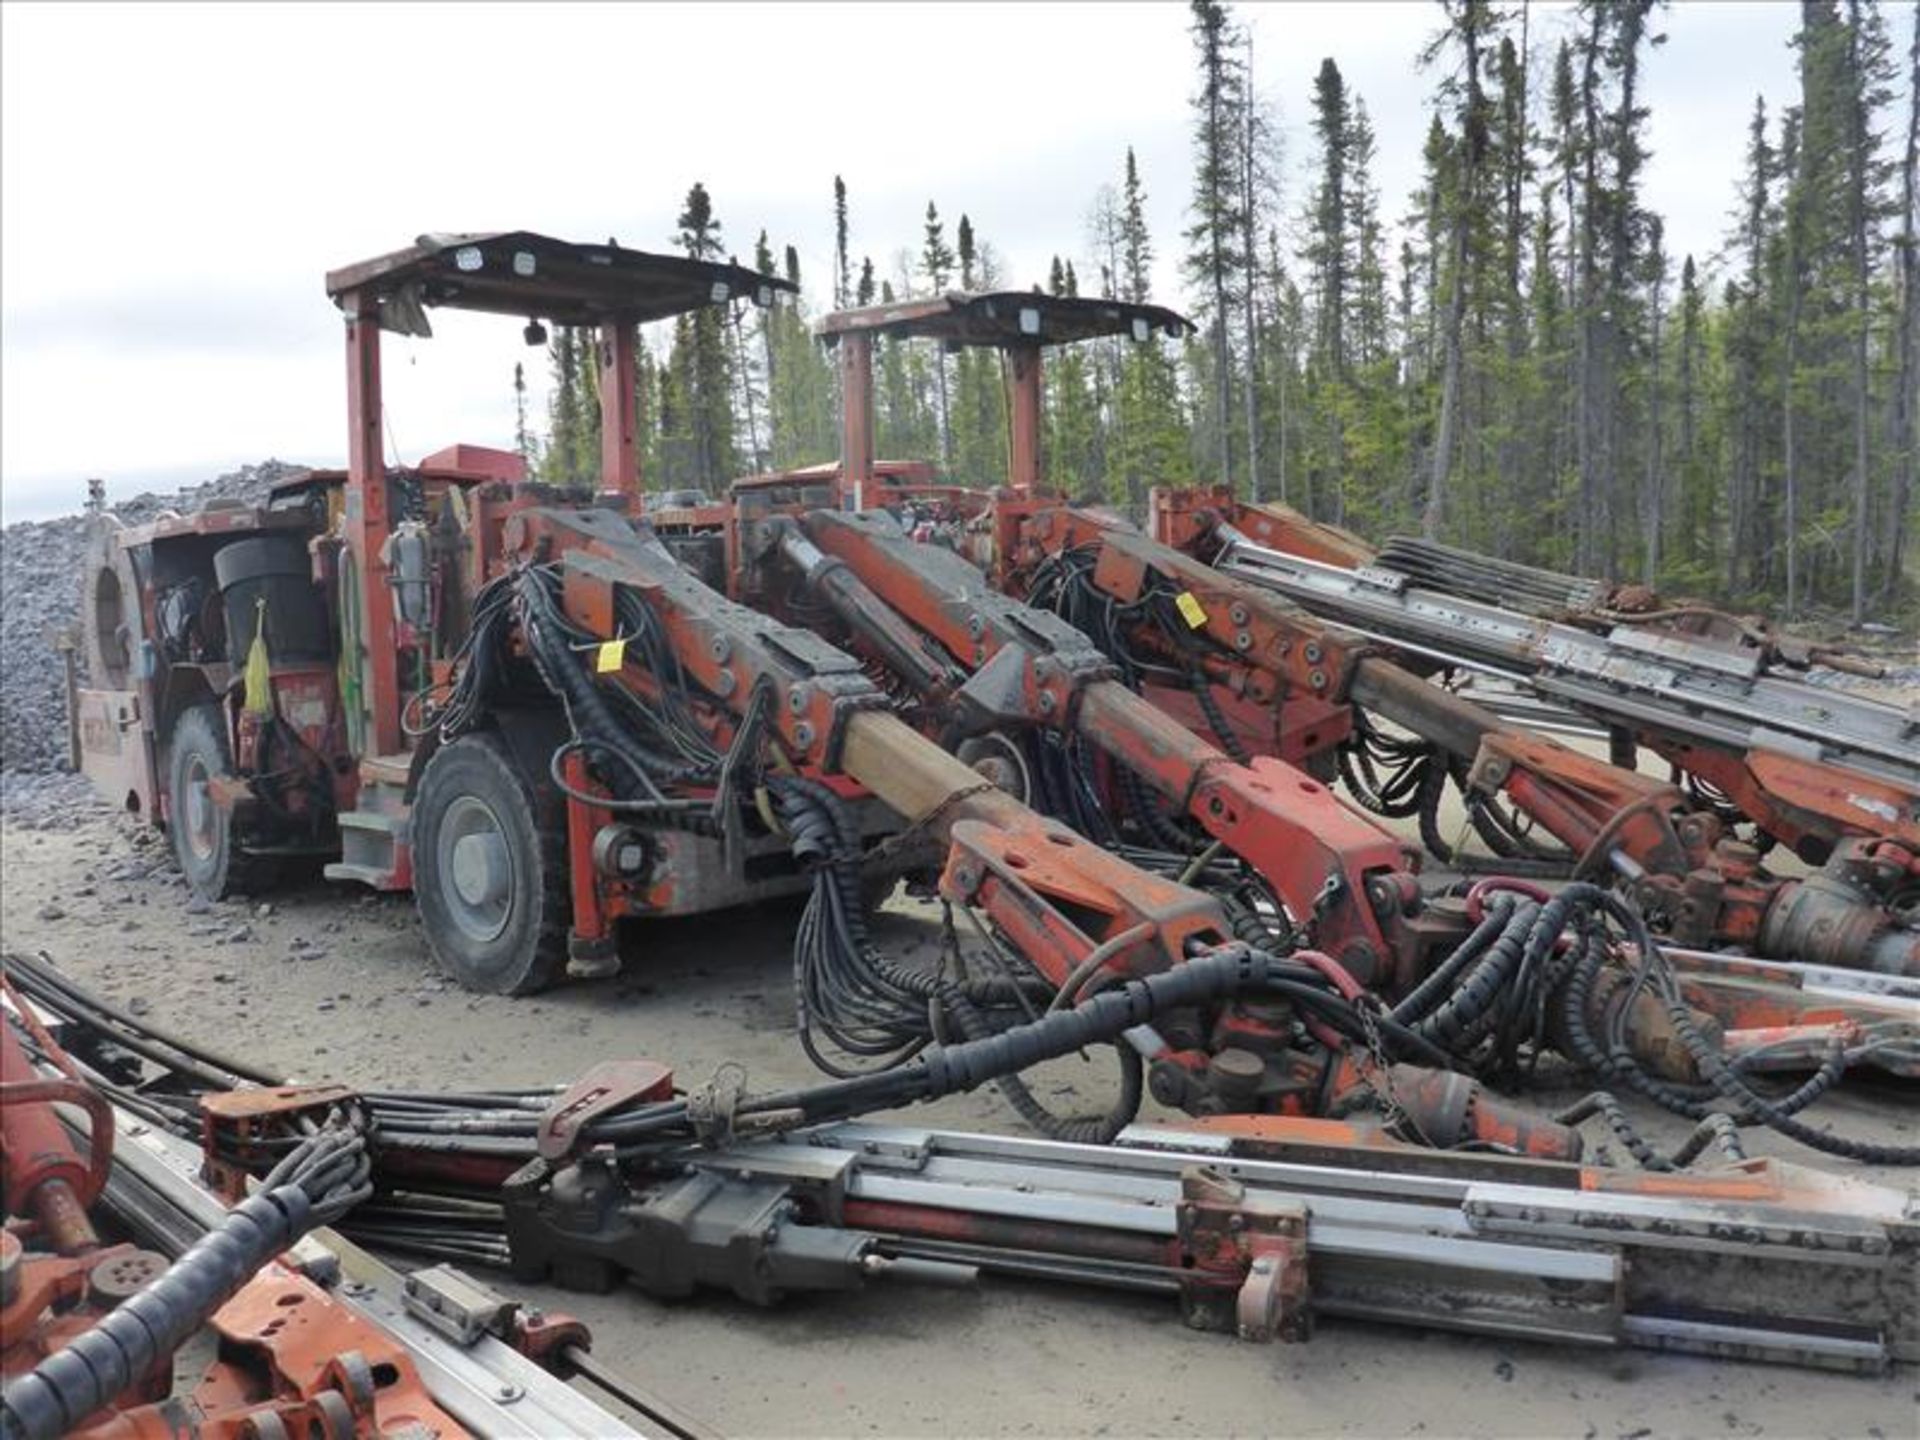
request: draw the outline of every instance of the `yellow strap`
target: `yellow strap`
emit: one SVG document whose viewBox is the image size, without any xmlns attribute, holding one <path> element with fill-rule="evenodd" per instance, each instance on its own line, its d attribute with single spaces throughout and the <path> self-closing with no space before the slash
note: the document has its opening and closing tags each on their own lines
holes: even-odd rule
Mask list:
<svg viewBox="0 0 1920 1440">
<path fill-rule="evenodd" d="M 256 600 L 256 628 L 244 668 L 244 708 L 255 714 L 263 716 L 272 715 L 274 707 L 271 683 L 271 663 L 265 636 L 267 608 L 265 598 Z"/>
</svg>

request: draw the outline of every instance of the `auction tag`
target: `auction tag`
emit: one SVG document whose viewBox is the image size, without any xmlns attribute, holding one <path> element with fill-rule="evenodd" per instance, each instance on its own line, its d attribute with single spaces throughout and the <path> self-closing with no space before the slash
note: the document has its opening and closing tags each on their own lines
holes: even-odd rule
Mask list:
<svg viewBox="0 0 1920 1440">
<path fill-rule="evenodd" d="M 1207 615 L 1202 605 L 1190 591 L 1182 591 L 1176 598 L 1176 607 L 1191 628 L 1197 629 L 1203 627 L 1207 622 Z"/>
<path fill-rule="evenodd" d="M 598 646 L 595 667 L 597 672 L 602 674 L 617 673 L 623 666 L 626 640 L 623 636 L 602 643 Z"/>
</svg>

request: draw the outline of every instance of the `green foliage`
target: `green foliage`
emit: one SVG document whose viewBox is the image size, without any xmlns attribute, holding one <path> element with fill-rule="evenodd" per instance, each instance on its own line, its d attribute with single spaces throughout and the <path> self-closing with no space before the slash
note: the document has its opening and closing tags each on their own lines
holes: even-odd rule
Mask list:
<svg viewBox="0 0 1920 1440">
<path fill-rule="evenodd" d="M 1044 364 L 1043 468 L 1060 490 L 1143 514 L 1150 487 L 1233 480 L 1375 537 L 1427 523 L 1446 539 L 1527 562 L 1654 583 L 1669 592 L 1761 607 L 1847 607 L 1861 617 L 1898 603 L 1920 477 L 1920 250 L 1914 176 L 1920 142 L 1920 6 L 1897 105 L 1892 43 L 1875 0 L 1802 0 L 1796 93 L 1755 101 L 1724 243 L 1714 255 L 1671 254 L 1642 190 L 1649 157 L 1645 67 L 1666 10 L 1654 0 L 1576 0 L 1550 49 L 1526 28 L 1538 10 L 1486 0 L 1441 0 L 1428 59 L 1432 102 L 1419 142 L 1419 183 L 1389 216 L 1374 180 L 1382 138 L 1334 56 L 1312 71 L 1298 190 L 1285 223 L 1276 212 L 1274 161 L 1242 27 L 1220 0 L 1191 3 L 1193 176 L 1177 256 L 1196 332 L 1182 343 L 1160 334 L 1048 351 Z M 800 466 L 838 454 L 837 378 L 801 299 L 755 315 L 711 306 L 679 319 L 640 356 L 638 381 L 648 484 L 719 487 L 746 465 Z M 1005 477 L 1008 416 L 1002 355 L 883 340 L 875 345 L 876 446 L 881 456 L 936 460 L 955 481 L 990 486 Z M 964 213 L 950 232 L 932 200 L 911 249 L 892 253 L 891 281 L 851 251 L 846 182 L 833 178 L 832 251 L 818 303 L 840 307 L 1003 285 L 991 247 Z M 1129 147 L 1093 202 L 1085 255 L 1056 257 L 1040 279 L 1051 292 L 1153 300 L 1157 246 L 1137 154 Z M 516 375 L 516 443 L 552 484 L 591 485 L 598 461 L 596 337 L 554 327 L 545 437 L 528 433 L 523 376 Z M 718 259 L 725 251 L 709 195 L 697 184 L 687 194 L 674 240 L 686 254 Z M 800 281 L 798 254 L 759 235 L 754 267 Z"/>
<path fill-rule="evenodd" d="M 591 492 L 598 482 L 600 421 L 595 338 L 590 331 L 573 327 L 553 327 L 548 344 L 550 372 L 548 439 L 542 450 L 537 475 L 544 482 L 577 493 Z"/>
<path fill-rule="evenodd" d="M 729 311 L 709 305 L 676 318 L 667 364 L 672 402 L 662 402 L 661 464 L 653 483 L 662 488 L 693 487 L 713 495 L 740 472 L 736 436 L 734 380 L 735 358 L 729 346 Z M 693 184 L 677 222 L 675 243 L 690 258 L 712 261 L 724 259 L 720 224 L 703 183 Z"/>
</svg>

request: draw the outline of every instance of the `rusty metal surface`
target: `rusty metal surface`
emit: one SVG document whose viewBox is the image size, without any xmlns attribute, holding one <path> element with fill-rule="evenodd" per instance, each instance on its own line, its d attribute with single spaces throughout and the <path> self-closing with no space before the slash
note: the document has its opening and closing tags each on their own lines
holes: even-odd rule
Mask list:
<svg viewBox="0 0 1920 1440">
<path fill-rule="evenodd" d="M 974 294 L 951 292 L 942 297 L 838 311 L 823 317 L 815 332 L 832 342 L 842 336 L 862 334 L 931 339 L 953 344 L 999 347 L 1066 344 L 1105 336 L 1148 338 L 1156 333 L 1178 338 L 1194 329 L 1185 317 L 1167 307 L 1101 298 L 1051 296 L 1022 291 L 999 291 Z"/>
<path fill-rule="evenodd" d="M 422 235 L 413 246 L 329 272 L 325 283 L 328 294 L 336 299 L 358 290 L 379 302 L 416 287 L 419 304 L 545 319 L 567 325 L 595 325 L 612 317 L 642 323 L 738 297 L 795 290 L 788 282 L 744 267 L 627 249 L 614 244 L 575 244 L 526 231 Z"/>
<path fill-rule="evenodd" d="M 74 693 L 81 770 L 109 803 L 135 813 L 154 814 L 157 796 L 152 756 L 144 740 L 139 691 L 79 689 Z"/>
<path fill-rule="evenodd" d="M 318 1110 L 353 1099 L 355 1093 L 349 1086 L 328 1083 L 315 1085 L 283 1086 L 209 1093 L 200 1098 L 201 1109 L 207 1114 L 225 1121 L 255 1120 Z"/>
</svg>

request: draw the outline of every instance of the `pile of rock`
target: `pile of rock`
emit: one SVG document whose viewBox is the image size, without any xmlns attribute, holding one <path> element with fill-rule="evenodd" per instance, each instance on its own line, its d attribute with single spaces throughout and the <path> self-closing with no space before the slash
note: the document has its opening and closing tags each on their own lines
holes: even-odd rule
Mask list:
<svg viewBox="0 0 1920 1440">
<path fill-rule="evenodd" d="M 106 807 L 85 779 L 79 775 L 8 770 L 0 772 L 0 815 L 17 828 L 48 831 L 72 829 L 106 812 Z"/>
<path fill-rule="evenodd" d="M 58 632 L 77 623 L 81 609 L 86 541 L 86 518 L 78 513 L 49 521 L 16 523 L 0 531 L 0 771 L 50 772 L 65 765 L 66 731 L 63 662 L 51 643 Z M 303 468 L 270 459 L 170 495 L 144 493 L 111 507 L 126 524 L 144 524 L 170 508 L 185 514 L 216 498 L 258 503 L 273 484 Z"/>
</svg>

